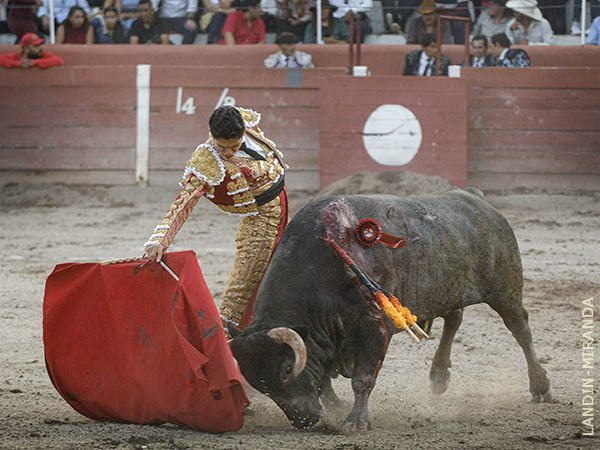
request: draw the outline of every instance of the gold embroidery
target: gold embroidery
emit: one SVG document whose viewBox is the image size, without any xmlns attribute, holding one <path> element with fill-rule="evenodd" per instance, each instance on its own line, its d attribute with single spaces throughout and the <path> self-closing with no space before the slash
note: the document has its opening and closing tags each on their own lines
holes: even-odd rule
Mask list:
<svg viewBox="0 0 600 450">
<path fill-rule="evenodd" d="M 200 178 L 205 177 L 207 182 L 211 185 L 219 184 L 222 181 L 224 173 L 224 168 L 222 164 L 208 146 L 199 146 L 194 152 L 185 166 L 194 170 L 194 174 Z"/>
<path fill-rule="evenodd" d="M 223 297 L 219 310 L 221 314 L 239 324 L 243 315 L 245 307 L 259 283 L 268 265 L 274 244 L 277 237 L 281 216 L 281 205 L 278 197 L 277 199 L 259 208 L 259 215 L 244 217 L 241 222 L 236 235 L 236 255 L 232 272 Z"/>
</svg>

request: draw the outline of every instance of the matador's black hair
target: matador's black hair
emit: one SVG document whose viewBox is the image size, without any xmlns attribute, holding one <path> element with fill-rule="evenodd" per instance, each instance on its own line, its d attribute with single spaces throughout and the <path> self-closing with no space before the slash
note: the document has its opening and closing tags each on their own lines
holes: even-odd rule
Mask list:
<svg viewBox="0 0 600 450">
<path fill-rule="evenodd" d="M 209 120 L 209 126 L 211 135 L 217 139 L 226 139 L 241 138 L 243 135 L 245 127 L 244 121 L 239 111 L 234 106 L 221 106 L 213 111 Z"/>
</svg>

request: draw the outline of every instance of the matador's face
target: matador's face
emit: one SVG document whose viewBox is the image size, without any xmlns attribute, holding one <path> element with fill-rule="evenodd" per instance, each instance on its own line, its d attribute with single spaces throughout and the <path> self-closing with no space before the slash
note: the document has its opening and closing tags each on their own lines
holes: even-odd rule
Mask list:
<svg viewBox="0 0 600 450">
<path fill-rule="evenodd" d="M 238 138 L 220 139 L 213 138 L 213 143 L 215 147 L 219 153 L 222 158 L 228 159 L 232 157 L 240 148 L 243 142 L 243 137 Z"/>
</svg>

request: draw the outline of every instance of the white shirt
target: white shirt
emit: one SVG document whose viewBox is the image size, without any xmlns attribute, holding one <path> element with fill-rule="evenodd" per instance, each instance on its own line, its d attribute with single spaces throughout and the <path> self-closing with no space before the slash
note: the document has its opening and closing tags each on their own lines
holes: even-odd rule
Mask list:
<svg viewBox="0 0 600 450">
<path fill-rule="evenodd" d="M 333 11 L 333 16 L 337 18 L 342 18 L 351 10 L 355 13 L 363 12 L 365 13 L 373 8 L 373 0 L 330 0 L 330 3 L 338 8 L 334 13 Z"/>
<path fill-rule="evenodd" d="M 419 69 L 418 74 L 421 76 L 431 76 L 431 73 L 434 67 L 434 58 L 429 58 L 426 54 L 424 50 L 421 54 L 419 65 Z"/>
<path fill-rule="evenodd" d="M 159 17 L 164 18 L 171 18 L 184 17 L 188 14 L 196 13 L 198 5 L 198 0 L 162 0 L 162 4 L 159 0 L 152 0 L 152 4 L 155 11 L 158 11 L 158 7 L 160 3 Z"/>
<path fill-rule="evenodd" d="M 529 44 L 552 44 L 553 40 L 553 31 L 548 21 L 544 17 L 541 21 L 534 20 L 530 23 L 529 28 L 526 34 L 523 27 L 520 23 L 515 31 L 509 29 L 516 20 L 514 18 L 507 23 L 505 32 L 507 36 L 513 44 L 519 44 L 520 40 L 523 38 L 527 39 Z"/>
<path fill-rule="evenodd" d="M 483 66 L 485 57 L 478 58 L 474 57 L 473 62 L 473 67 L 481 67 Z"/>
</svg>

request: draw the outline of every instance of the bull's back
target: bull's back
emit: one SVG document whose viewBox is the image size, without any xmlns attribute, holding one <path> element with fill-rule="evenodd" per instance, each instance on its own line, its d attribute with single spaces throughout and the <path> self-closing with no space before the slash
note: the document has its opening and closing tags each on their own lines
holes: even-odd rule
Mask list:
<svg viewBox="0 0 600 450">
<path fill-rule="evenodd" d="M 392 292 L 423 321 L 466 305 L 520 294 L 522 286 L 522 271 L 518 247 L 513 232 L 505 218 L 479 195 L 456 189 L 439 194 L 417 197 L 373 196 L 355 195 L 323 198 L 309 203 L 290 222 L 274 255 L 263 284 L 280 285 L 285 282 L 293 291 L 305 292 L 297 298 L 297 302 L 313 302 L 311 309 L 332 307 L 338 310 L 342 305 L 318 305 L 318 295 L 334 302 L 361 302 L 353 294 L 348 271 L 343 262 L 321 238 L 327 234 L 334 238 L 350 255 L 362 269 L 371 275 L 383 287 Z M 354 228 L 358 222 L 367 218 L 378 220 L 384 233 L 405 237 L 408 243 L 400 249 L 391 249 L 380 244 L 367 248 L 361 246 L 354 236 Z M 312 299 L 307 299 L 306 287 L 311 286 Z"/>
</svg>

